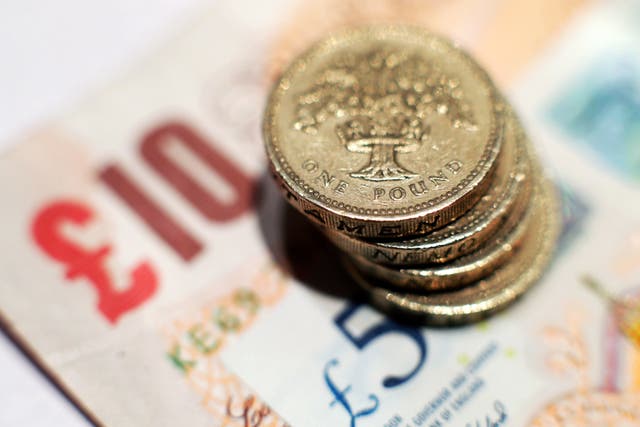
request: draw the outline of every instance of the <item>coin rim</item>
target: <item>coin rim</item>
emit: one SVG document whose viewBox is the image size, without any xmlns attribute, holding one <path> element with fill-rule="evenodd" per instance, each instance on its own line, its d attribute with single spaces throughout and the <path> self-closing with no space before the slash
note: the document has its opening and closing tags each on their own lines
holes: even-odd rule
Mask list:
<svg viewBox="0 0 640 427">
<path fill-rule="evenodd" d="M 545 214 L 539 230 L 533 229 L 529 232 L 537 232 L 537 237 L 524 242 L 521 251 L 528 244 L 536 245 L 537 249 L 528 248 L 534 255 L 529 259 L 523 259 L 521 268 L 509 275 L 503 271 L 507 266 L 499 269 L 493 274 L 469 286 L 455 291 L 438 293 L 428 296 L 402 292 L 394 292 L 374 286 L 353 269 L 349 270 L 357 283 L 367 291 L 373 305 L 387 311 L 432 325 L 451 325 L 475 322 L 507 307 L 514 302 L 541 278 L 552 260 L 561 228 L 561 217 L 559 197 L 553 183 L 545 177 L 541 177 L 541 192 L 540 199 L 532 203 L 540 203 Z M 446 302 L 446 296 L 461 292 L 466 292 L 477 287 L 480 297 L 473 302 L 451 304 Z M 430 298 L 439 302 L 429 302 Z"/>
<path fill-rule="evenodd" d="M 446 263 L 427 266 L 398 267 L 382 265 L 360 256 L 345 257 L 347 262 L 351 263 L 366 277 L 380 280 L 382 287 L 402 292 L 413 292 L 417 293 L 451 291 L 462 288 L 475 281 L 480 280 L 504 264 L 509 256 L 522 244 L 534 220 L 532 216 L 536 213 L 529 208 L 517 213 L 518 217 L 511 227 L 498 229 L 492 239 L 473 252 Z M 533 200 L 541 190 L 537 189 L 527 201 Z"/>
</svg>

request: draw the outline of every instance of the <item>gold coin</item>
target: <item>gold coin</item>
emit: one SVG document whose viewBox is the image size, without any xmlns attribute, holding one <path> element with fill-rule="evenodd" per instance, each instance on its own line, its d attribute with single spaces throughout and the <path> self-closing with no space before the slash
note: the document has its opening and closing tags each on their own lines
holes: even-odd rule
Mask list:
<svg viewBox="0 0 640 427">
<path fill-rule="evenodd" d="M 477 63 L 452 43 L 418 28 L 399 26 L 375 26 L 344 32 L 321 41 L 292 63 L 275 86 L 270 96 L 264 119 L 264 133 L 267 152 L 274 175 L 280 182 L 290 202 L 314 221 L 328 228 L 352 235 L 382 238 L 424 234 L 445 225 L 469 209 L 486 190 L 500 149 L 503 130 L 503 106 L 489 77 Z"/>
<path fill-rule="evenodd" d="M 398 268 L 391 266 L 381 265 L 359 256 L 352 256 L 345 259 L 351 263 L 367 277 L 375 279 L 387 287 L 401 288 L 405 291 L 420 293 L 457 289 L 482 278 L 494 271 L 507 260 L 526 235 L 532 219 L 531 217 L 532 211 L 528 210 L 525 214 L 515 218 L 511 228 L 504 227 L 498 230 L 495 235 L 478 250 L 468 255 L 456 259 L 448 263 L 424 266 Z"/>
<path fill-rule="evenodd" d="M 492 274 L 474 284 L 455 291 L 436 293 L 428 295 L 419 295 L 410 293 L 389 291 L 366 279 L 354 267 L 350 270 L 357 282 L 367 290 L 373 304 L 390 313 L 401 315 L 430 324 L 462 324 L 476 321 L 504 308 L 515 301 L 539 279 L 552 258 L 561 225 L 557 195 L 551 182 L 544 180 L 539 191 L 532 200 L 533 214 L 531 227 L 523 243 L 508 262 Z"/>
<path fill-rule="evenodd" d="M 528 147 L 525 133 L 515 114 L 510 112 L 506 118 L 504 140 L 494 179 L 487 193 L 465 214 L 447 226 L 423 236 L 400 240 L 388 240 L 378 241 L 361 239 L 333 231 L 327 231 L 326 236 L 340 248 L 350 254 L 356 254 L 379 264 L 401 266 L 447 262 L 475 251 L 500 228 L 512 228 L 515 222 L 520 219 L 529 202 L 532 184 Z"/>
</svg>

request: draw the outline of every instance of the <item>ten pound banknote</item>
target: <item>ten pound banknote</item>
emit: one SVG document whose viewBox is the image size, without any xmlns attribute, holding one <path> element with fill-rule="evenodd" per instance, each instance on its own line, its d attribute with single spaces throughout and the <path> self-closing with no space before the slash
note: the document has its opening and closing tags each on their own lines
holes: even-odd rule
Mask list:
<svg viewBox="0 0 640 427">
<path fill-rule="evenodd" d="M 290 46 L 278 39 L 281 16 L 291 3 L 240 2 L 220 4 L 201 14 L 187 30 L 110 87 L 14 147 L 0 158 L 0 190 L 5 200 L 1 215 L 0 310 L 4 326 L 95 424 L 114 426 L 484 426 L 640 426 L 640 115 L 639 4 L 631 2 L 600 3 L 578 14 L 554 44 L 527 73 L 516 78 L 518 66 L 494 60 L 488 67 L 503 70 L 500 81 L 516 81 L 510 94 L 564 198 L 564 232 L 556 259 L 542 282 L 515 307 L 479 325 L 452 329 L 415 328 L 393 322 L 362 303 L 321 235 L 284 204 L 266 173 L 259 126 L 269 79 Z M 464 42 L 473 50 L 490 53 L 491 32 L 478 30 Z M 371 15 L 387 13 L 382 6 Z M 366 12 L 343 11 L 366 17 Z"/>
</svg>

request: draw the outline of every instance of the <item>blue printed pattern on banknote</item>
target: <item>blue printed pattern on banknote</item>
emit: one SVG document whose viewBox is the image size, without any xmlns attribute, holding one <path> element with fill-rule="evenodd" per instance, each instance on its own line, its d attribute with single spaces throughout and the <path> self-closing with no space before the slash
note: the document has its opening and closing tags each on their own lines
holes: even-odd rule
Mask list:
<svg viewBox="0 0 640 427">
<path fill-rule="evenodd" d="M 556 183 L 557 190 L 560 195 L 563 225 L 559 241 L 557 252 L 558 254 L 563 252 L 570 247 L 572 242 L 580 235 L 583 230 L 584 221 L 589 212 L 589 208 L 585 201 L 571 188 L 563 182 Z"/>
<path fill-rule="evenodd" d="M 616 56 L 612 58 L 601 58 L 583 73 L 563 92 L 554 100 L 546 113 L 546 117 L 581 145 L 587 146 L 596 153 L 608 166 L 627 179 L 640 182 L 640 64 L 629 57 Z"/>
</svg>

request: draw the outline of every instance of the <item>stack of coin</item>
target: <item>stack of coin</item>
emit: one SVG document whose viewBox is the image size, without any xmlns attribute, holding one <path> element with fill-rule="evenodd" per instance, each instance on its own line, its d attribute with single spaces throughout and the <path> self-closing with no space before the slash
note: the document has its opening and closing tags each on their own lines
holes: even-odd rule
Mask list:
<svg viewBox="0 0 640 427">
<path fill-rule="evenodd" d="M 551 258 L 559 230 L 558 207 L 554 189 L 543 173 L 518 118 L 484 71 L 470 56 L 450 41 L 418 28 L 399 26 L 377 26 L 343 32 L 325 39 L 293 61 L 274 87 L 265 113 L 264 136 L 271 168 L 291 204 L 315 222 L 336 246 L 345 252 L 346 267 L 379 308 L 434 324 L 464 323 L 477 320 L 512 303 L 538 279 Z"/>
</svg>

